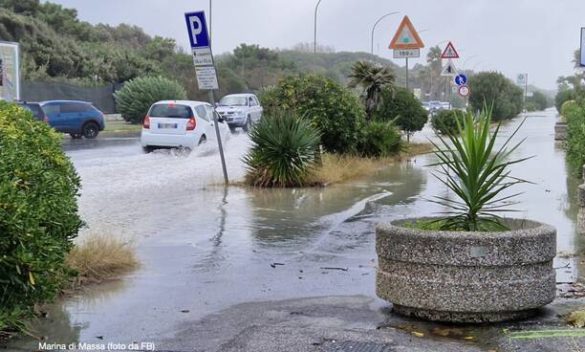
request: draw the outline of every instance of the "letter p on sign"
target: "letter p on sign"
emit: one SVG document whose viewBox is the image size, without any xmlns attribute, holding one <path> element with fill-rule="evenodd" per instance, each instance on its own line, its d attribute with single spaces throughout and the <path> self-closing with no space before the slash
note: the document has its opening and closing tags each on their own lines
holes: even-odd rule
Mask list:
<svg viewBox="0 0 585 352">
<path fill-rule="evenodd" d="M 192 40 L 194 44 L 198 44 L 197 36 L 201 34 L 203 30 L 202 29 L 202 23 L 199 17 L 195 16 L 191 16 L 190 18 L 189 16 L 189 25 L 190 23 L 191 34 Z"/>
<path fill-rule="evenodd" d="M 210 47 L 209 38 L 207 29 L 206 24 L 205 15 L 203 11 L 187 13 L 186 12 L 185 16 L 190 42 L 191 48 L 199 48 Z"/>
</svg>

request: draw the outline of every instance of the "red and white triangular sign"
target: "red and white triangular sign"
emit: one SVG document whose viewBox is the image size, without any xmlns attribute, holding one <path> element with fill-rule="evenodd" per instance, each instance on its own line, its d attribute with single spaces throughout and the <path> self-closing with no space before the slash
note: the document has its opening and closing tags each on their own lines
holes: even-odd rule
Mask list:
<svg viewBox="0 0 585 352">
<path fill-rule="evenodd" d="M 405 49 L 419 49 L 424 47 L 424 44 L 411 22 L 407 16 L 405 16 L 400 24 L 398 29 L 390 43 L 389 48 L 392 49 L 404 50 Z"/>
<path fill-rule="evenodd" d="M 455 59 L 459 58 L 459 56 L 457 52 L 452 43 L 453 42 L 449 42 L 447 46 L 443 52 L 441 56 L 442 59 Z"/>
<path fill-rule="evenodd" d="M 443 76 L 455 76 L 458 74 L 457 71 L 456 67 L 454 65 L 453 61 L 450 59 L 449 59 L 447 64 L 444 66 L 440 75 Z"/>
</svg>

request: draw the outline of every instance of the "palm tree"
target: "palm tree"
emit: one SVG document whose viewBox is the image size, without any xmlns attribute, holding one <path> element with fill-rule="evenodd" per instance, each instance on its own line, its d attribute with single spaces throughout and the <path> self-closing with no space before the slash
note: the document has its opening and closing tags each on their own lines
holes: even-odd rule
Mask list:
<svg viewBox="0 0 585 352">
<path fill-rule="evenodd" d="M 382 66 L 371 62 L 363 61 L 358 61 L 353 65 L 351 74 L 349 76 L 350 80 L 349 85 L 352 89 L 359 86 L 363 88 L 363 96 L 365 104 L 367 119 L 371 120 L 374 112 L 378 107 L 382 99 L 381 94 L 384 89 L 394 90 L 395 75 L 392 69 L 387 66 Z"/>
<path fill-rule="evenodd" d="M 442 52 L 440 46 L 431 47 L 427 55 L 427 62 L 430 68 L 430 85 L 429 92 L 431 100 L 435 99 L 436 95 L 433 91 L 438 91 L 440 86 L 439 82 L 440 74 L 442 69 L 441 56 Z"/>
</svg>

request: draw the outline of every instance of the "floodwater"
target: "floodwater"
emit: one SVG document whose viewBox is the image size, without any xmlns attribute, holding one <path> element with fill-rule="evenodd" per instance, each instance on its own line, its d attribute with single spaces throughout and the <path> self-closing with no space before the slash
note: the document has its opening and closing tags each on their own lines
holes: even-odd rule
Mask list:
<svg viewBox="0 0 585 352">
<path fill-rule="evenodd" d="M 177 331 L 208 315 L 241 303 L 336 295 L 362 295 L 374 297 L 375 268 L 374 223 L 400 218 L 432 215 L 444 209 L 425 199 L 448 194 L 444 186 L 431 175 L 432 156 L 425 155 L 394 164 L 370 177 L 324 188 L 298 189 L 253 189 L 234 186 L 223 188 L 219 156 L 211 144 L 187 156 L 169 150 L 142 155 L 136 140 L 88 149 L 73 147 L 68 152 L 83 180 L 80 210 L 88 225 L 79 238 L 105 233 L 133 241 L 142 265 L 140 269 L 119 281 L 98 286 L 64 299 L 49 308 L 49 317 L 34 323 L 35 334 L 50 343 L 160 341 L 171 339 Z M 559 259 L 555 261 L 559 282 L 576 282 L 582 275 L 579 257 L 575 256 L 582 248 L 576 228 L 577 219 L 576 190 L 579 180 L 567 176 L 562 147 L 554 142 L 555 112 L 530 113 L 516 140 L 527 138 L 515 155 L 535 157 L 515 167 L 511 175 L 534 182 L 517 187 L 522 192 L 514 217 L 536 219 L 557 227 Z M 234 180 L 242 179 L 245 170 L 240 160 L 250 146 L 246 135 L 236 135 L 225 146 L 230 177 Z M 11 342 L 9 349 L 27 351 L 39 347 L 34 339 L 24 338 Z M 510 134 L 522 119 L 518 118 L 504 125 L 504 137 Z M 418 139 L 433 136 L 427 129 Z"/>
</svg>

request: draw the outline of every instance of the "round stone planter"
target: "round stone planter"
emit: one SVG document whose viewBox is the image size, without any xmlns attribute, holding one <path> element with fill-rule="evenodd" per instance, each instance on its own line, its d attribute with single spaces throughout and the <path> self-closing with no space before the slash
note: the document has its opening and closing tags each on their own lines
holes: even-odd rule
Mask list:
<svg viewBox="0 0 585 352">
<path fill-rule="evenodd" d="M 376 292 L 379 297 L 392 303 L 395 312 L 428 320 L 469 323 L 502 321 L 529 317 L 541 307 L 554 300 L 556 289 L 555 271 L 552 264 L 556 253 L 556 230 L 551 226 L 527 220 L 507 219 L 506 224 L 513 230 L 502 232 L 457 232 L 420 230 L 400 226 L 416 219 L 406 219 L 376 226 L 376 248 L 379 263 Z"/>
</svg>

